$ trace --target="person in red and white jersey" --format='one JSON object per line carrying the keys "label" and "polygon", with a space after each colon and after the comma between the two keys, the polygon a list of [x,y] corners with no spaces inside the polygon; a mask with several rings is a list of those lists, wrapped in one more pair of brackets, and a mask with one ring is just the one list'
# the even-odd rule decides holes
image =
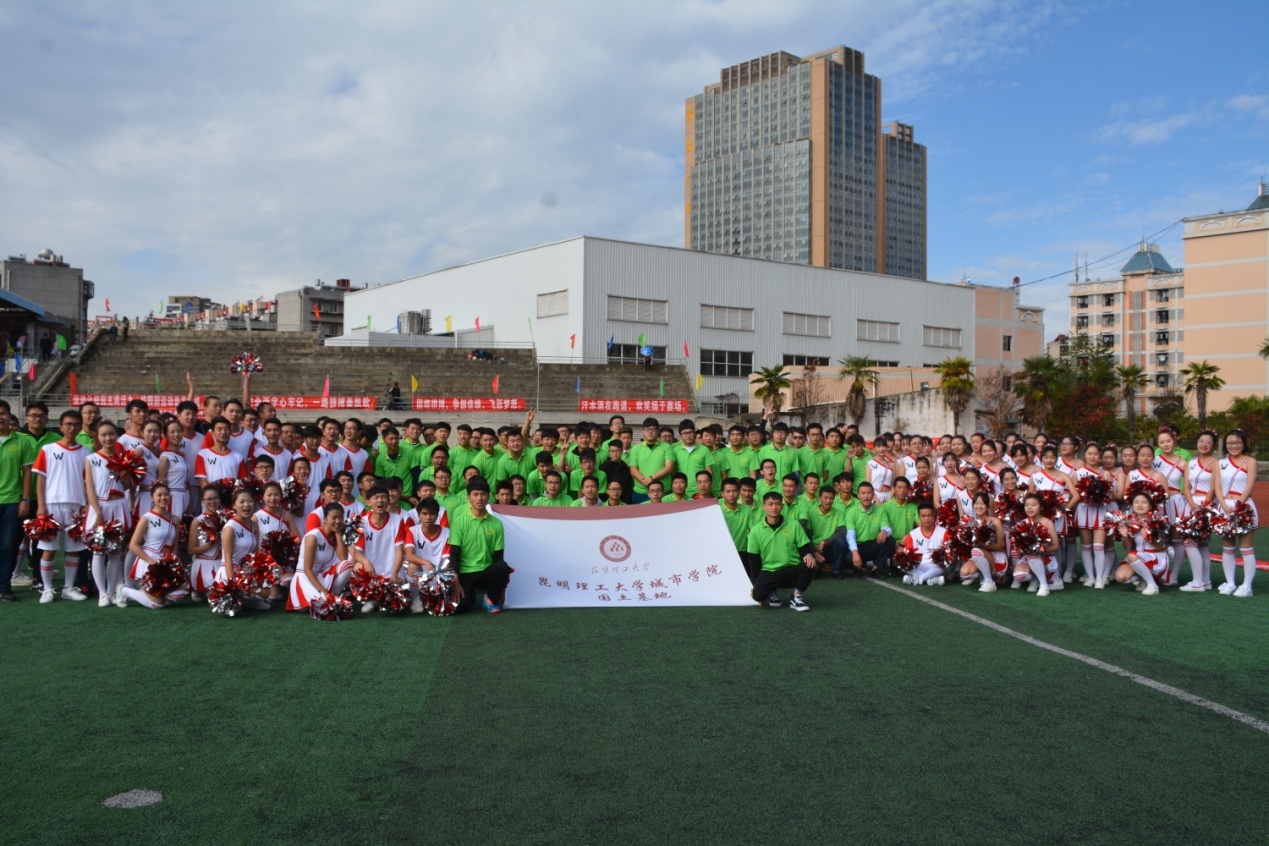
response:
{"label": "person in red and white jersey", "polygon": [[[1126,546],[1131,545],[1132,549],[1126,556],[1125,561],[1118,569],[1115,575],[1116,582],[1125,583],[1136,577],[1140,579],[1144,586],[1141,590],[1143,596],[1158,595],[1159,589],[1156,578],[1163,579],[1167,576],[1169,565],[1166,545],[1157,545],[1139,528],[1135,531],[1126,524],[1120,524],[1119,532]],[[1139,493],[1132,499],[1132,515],[1141,520],[1151,513],[1153,505],[1146,493]]]}
{"label": "person in red and white jersey", "polygon": [[[1164,426],[1159,428],[1157,435],[1158,450],[1151,465],[1164,479],[1168,497],[1164,505],[1165,514],[1174,526],[1177,522],[1190,516],[1191,512],[1189,500],[1186,495],[1187,475],[1186,459],[1175,452],[1176,446],[1176,434],[1170,427]],[[1170,540],[1173,563],[1169,570],[1166,584],[1170,586],[1178,582],[1185,552],[1183,540],[1174,533]]]}
{"label": "person in red and white jersey", "polygon": [[225,479],[237,480],[246,475],[246,459],[228,446],[231,428],[229,421],[221,416],[212,421],[210,435],[213,444],[200,450],[195,462],[195,476],[201,487]]}
{"label": "person in red and white jersey", "polygon": [[1059,583],[1057,553],[1060,547],[1059,536],[1055,523],[1042,515],[1043,503],[1039,495],[1033,492],[1024,496],[1024,510],[1027,519],[1046,528],[1049,535],[1049,541],[1043,555],[1023,555],[1017,550],[1011,549],[1009,554],[1014,562],[1014,574],[1012,588],[1018,588],[1029,583],[1028,592],[1036,592],[1038,597],[1046,597],[1050,595],[1051,585]]}
{"label": "person in red and white jersey", "polygon": [[354,477],[351,471],[340,471],[334,476],[340,487],[340,504],[345,508],[345,521],[350,521],[362,514],[366,509],[364,504],[358,497],[358,492]]}
{"label": "person in red and white jersey", "polygon": [[972,519],[974,511],[974,500],[978,493],[984,489],[981,472],[979,468],[972,467],[965,470],[962,477],[963,486],[956,491],[956,500],[961,522]]}
{"label": "person in red and white jersey", "polygon": [[1053,520],[1055,534],[1059,539],[1059,546],[1066,541],[1067,551],[1066,558],[1073,568],[1077,551],[1074,541],[1065,539],[1067,524],[1066,509],[1074,508],[1078,501],[1078,493],[1069,475],[1057,468],[1058,458],[1058,447],[1047,442],[1041,451],[1041,467],[1030,477],[1030,490],[1036,492],[1052,490],[1059,493],[1064,503],[1058,510]]}
{"label": "person in red and white jersey", "polygon": [[874,444],[874,455],[867,463],[868,481],[873,485],[876,502],[883,505],[891,496],[891,488],[895,477],[894,464],[887,452],[889,448],[889,442],[882,436]]}
{"label": "person in red and white jersey", "polygon": [[341,488],[337,479],[323,479],[319,486],[319,499],[314,509],[306,515],[304,529],[305,534],[321,527],[325,506],[331,504],[339,504],[341,493]]}
{"label": "person in red and white jersey", "polygon": [[373,467],[369,454],[361,445],[362,426],[361,421],[356,418],[350,418],[343,423],[343,440],[339,447],[340,459],[342,463],[338,469],[350,471],[356,480],[366,470],[368,462]]}
{"label": "person in red and white jersey", "polygon": [[956,501],[958,492],[963,489],[964,481],[960,471],[960,462],[955,453],[949,451],[943,454],[942,459],[943,472],[938,478],[933,488],[934,502],[937,508],[943,501]]}
{"label": "person in red and white jersey", "polygon": [[904,548],[921,553],[921,562],[903,577],[903,584],[942,586],[945,582],[942,567],[932,562],[932,552],[942,546],[946,537],[946,528],[937,525],[935,507],[930,503],[922,503],[918,508],[918,526],[905,536],[903,542]]}
{"label": "person in red and white jersey", "polygon": [[[352,551],[353,561],[373,570],[376,575],[390,577],[394,582],[399,579],[406,539],[409,534],[402,516],[388,511],[389,498],[386,486],[376,485],[368,491],[367,498],[370,508],[363,516],[363,532],[361,538]],[[375,602],[363,603],[363,613],[375,610]]]}
{"label": "person in red and white jersey", "polygon": [[[139,582],[162,555],[176,552],[180,536],[179,524],[174,520],[170,511],[171,493],[164,483],[154,483],[151,492],[151,508],[141,515],[131,538],[130,550],[135,559],[128,578]],[[150,593],[124,585],[121,590],[123,596],[151,609],[163,608],[168,602],[175,602],[185,598],[189,592],[183,584],[161,594]]]}
{"label": "person in red and white jersey", "polygon": [[126,416],[123,430],[120,433],[116,443],[119,448],[137,451],[145,442],[143,427],[149,416],[148,404],[142,399],[132,399],[127,404],[125,411]]}
{"label": "person in red and white jersey", "polygon": [[978,468],[983,482],[984,487],[991,496],[998,496],[1003,488],[1000,478],[1000,472],[1008,466],[1001,458],[998,451],[997,444],[994,440],[985,439],[980,447],[981,463]]}
{"label": "person in red and white jersey", "polygon": [[[1080,538],[1080,553],[1084,572],[1083,585],[1100,589],[1104,588],[1111,576],[1106,561],[1106,533],[1103,522],[1111,504],[1080,500],[1074,510],[1074,518]],[[1083,459],[1075,470],[1071,481],[1077,486],[1084,478],[1101,479],[1109,484],[1113,493],[1113,476],[1102,471],[1101,448],[1096,442],[1089,441],[1084,446]],[[1064,584],[1074,579],[1074,566],[1069,560],[1063,578]]]}
{"label": "person in red and white jersey", "polygon": [[181,447],[182,425],[177,419],[168,422],[167,431],[156,474],[156,483],[161,482],[168,487],[171,498],[170,512],[178,522],[190,515],[190,496],[189,489],[192,481],[191,466],[187,461]]}
{"label": "person in red and white jersey", "polygon": [[318,485],[310,485],[310,466],[308,460],[296,454],[292,459],[290,478],[294,479],[294,484],[305,490],[305,496],[297,501],[297,507],[291,512],[298,522],[303,522],[308,512],[312,510],[306,507],[313,491]]}
{"label": "person in red and white jersey", "polygon": [[1072,476],[1076,468],[1082,464],[1079,454],[1082,443],[1079,438],[1069,435],[1062,438],[1058,446],[1059,453],[1056,467],[1067,475]]}
{"label": "person in red and white jersey", "polygon": [[179,447],[184,455],[188,464],[192,468],[199,452],[203,447],[204,435],[198,428],[198,408],[196,403],[191,400],[186,400],[177,405],[177,420],[181,423],[182,430],[179,440]]}
{"label": "person in red and white jersey", "polygon": [[328,419],[321,426],[321,441],[317,448],[318,454],[325,459],[326,476],[333,476],[338,472],[346,469],[347,456],[341,451],[340,439],[342,430],[340,425],[336,420]]}
{"label": "person in red and white jersey", "polygon": [[403,508],[400,504],[402,500],[403,484],[401,479],[396,477],[389,477],[383,482],[388,491],[389,501],[388,510],[390,514],[401,515],[407,532],[417,523],[415,511],[409,508]]}
{"label": "person in red and white jersey", "polygon": [[[262,492],[262,505],[253,515],[259,537],[262,541],[274,532],[284,531],[298,539],[302,536],[291,513],[285,510],[282,486],[276,481],[270,481],[264,484]],[[294,568],[282,568],[278,586],[269,589],[268,599],[271,603],[282,600],[282,588],[288,585],[295,572]]]}
{"label": "person in red and white jersey", "polygon": [[[1253,544],[1254,531],[1258,526],[1258,513],[1251,495],[1257,469],[1256,460],[1246,454],[1246,434],[1240,429],[1232,429],[1226,435],[1224,441],[1225,456],[1219,463],[1219,486],[1215,496],[1217,501],[1222,503],[1226,511],[1230,512],[1241,503],[1245,503],[1255,518],[1251,532],[1235,537],[1223,537],[1222,559],[1225,581],[1218,589],[1219,593],[1244,598],[1252,597],[1252,586],[1257,568],[1257,561]],[[1236,572],[1235,549],[1240,551],[1244,572],[1242,584],[1234,588]]]}
{"label": "person in red and white jersey", "polygon": [[408,532],[404,550],[404,558],[409,576],[412,612],[418,614],[424,611],[418,588],[417,577],[422,572],[430,572],[437,567],[448,566],[449,548],[449,529],[439,523],[440,506],[435,499],[428,497],[420,500],[416,509],[417,522]]}
{"label": "person in red and white jersey", "polygon": [[[1212,430],[1204,430],[1198,437],[1196,447],[1197,454],[1187,462],[1187,475],[1184,493],[1192,513],[1204,508],[1215,501],[1219,463],[1213,454],[1217,435]],[[1207,538],[1202,538],[1204,548],[1200,551],[1198,540],[1184,542],[1184,550],[1191,567],[1191,581],[1179,589],[1183,592],[1202,592],[1211,589],[1211,562],[1207,550]]]}
{"label": "person in red and white jersey", "polygon": [[281,423],[274,418],[261,423],[262,440],[257,440],[252,447],[251,459],[261,455],[267,455],[274,461],[274,479],[283,479],[290,475],[290,468],[293,457],[292,453],[280,444],[281,430]]}
{"label": "person in red and white jersey", "polygon": [[191,523],[187,544],[187,551],[191,557],[190,582],[193,600],[198,603],[204,600],[206,591],[210,588],[220,567],[220,531],[209,532],[205,543],[201,536],[200,529],[208,525],[214,514],[218,514],[224,507],[219,490],[213,486],[201,491],[201,512]]}
{"label": "person in red and white jersey", "polygon": [[[237,568],[247,556],[259,548],[259,530],[253,518],[255,502],[251,492],[241,489],[234,494],[232,502],[233,516],[227,520],[221,534],[221,566],[216,575],[216,581],[225,582],[234,577]],[[244,600],[244,607],[260,610],[267,610],[273,606],[262,596],[253,593]]]}
{"label": "person in red and white jersey", "polygon": [[416,491],[420,502],[425,498],[431,498],[438,502],[438,507],[439,511],[437,521],[438,525],[448,528],[450,525],[450,516],[446,507],[440,503],[435,483],[431,480],[421,479],[418,483]]}
{"label": "person in red and white jersey", "polygon": [[65,545],[65,575],[62,598],[81,601],[87,597],[74,586],[85,545],[66,534],[78,519],[78,512],[86,503],[85,467],[88,450],[75,441],[83,421],[79,411],[68,410],[59,417],[60,440],[41,447],[32,468],[36,482],[37,516],[49,516],[61,526],[58,536],[51,539],[38,541],[37,546],[41,552],[40,573],[43,586],[40,603],[45,604],[55,601],[53,560],[61,542]]}
{"label": "person in red and white jersey", "polygon": [[981,577],[980,592],[994,592],[997,588],[997,580],[1003,581],[1008,571],[1008,558],[1006,549],[1006,535],[1001,520],[992,513],[992,500],[988,493],[980,490],[973,498],[973,520],[993,526],[995,532],[991,543],[972,549],[969,561],[962,564],[960,575],[963,583],[972,584],[975,579]]}
{"label": "person in red and white jersey", "polygon": [[349,558],[349,554],[343,540],[344,512],[339,503],[327,503],[322,510],[322,524],[308,532],[302,540],[300,555],[300,567],[291,583],[286,610],[298,611],[307,609],[312,601],[328,594],[338,595],[345,589],[356,566]]}
{"label": "person in red and white jersey", "polygon": [[[238,455],[241,462],[245,465],[248,460],[255,441],[255,436],[251,431],[242,426],[243,412],[243,404],[239,400],[231,398],[224,403],[222,419],[226,420],[229,425],[229,430],[225,443],[226,447]],[[215,431],[215,418],[211,422],[211,430],[205,435],[202,448],[207,449],[212,447],[216,444]]]}
{"label": "person in red and white jersey", "polygon": [[156,420],[147,420],[142,427],[142,443],[135,447],[128,447],[146,462],[146,474],[139,486],[133,491],[131,510],[134,524],[137,517],[150,509],[150,490],[156,480],[161,457],[161,443],[162,439],[161,424]]}
{"label": "person in red and white jersey", "polygon": [[[118,521],[125,530],[131,531],[134,520],[128,497],[133,482],[115,477],[108,468],[109,458],[117,452],[118,430],[112,421],[104,419],[97,421],[95,436],[102,448],[85,458],[84,477],[87,511],[84,524],[85,533],[98,526]],[[117,607],[126,607],[127,600],[121,590],[124,585],[125,559],[130,554],[126,548],[112,553],[92,553],[92,573],[99,592],[99,607],[107,607],[112,600]]]}

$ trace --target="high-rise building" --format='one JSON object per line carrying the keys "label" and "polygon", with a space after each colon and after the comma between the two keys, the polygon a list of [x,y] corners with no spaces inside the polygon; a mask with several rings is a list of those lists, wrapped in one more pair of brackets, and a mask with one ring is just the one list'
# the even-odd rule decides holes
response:
{"label": "high-rise building", "polygon": [[782,51],[721,70],[721,80],[686,101],[685,166],[685,247],[703,251],[924,279],[926,275],[926,148],[914,141],[912,126],[896,122],[882,127],[881,80],[865,72],[863,53],[841,46],[803,58]]}

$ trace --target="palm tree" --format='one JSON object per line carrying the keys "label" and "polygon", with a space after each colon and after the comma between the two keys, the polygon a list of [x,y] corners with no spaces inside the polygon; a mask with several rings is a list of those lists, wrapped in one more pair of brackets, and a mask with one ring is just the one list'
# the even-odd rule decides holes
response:
{"label": "palm tree", "polygon": [[1218,376],[1219,367],[1204,360],[1199,362],[1191,362],[1181,371],[1181,375],[1184,379],[1184,389],[1186,394],[1195,393],[1197,416],[1200,428],[1206,428],[1207,407],[1206,403],[1208,390],[1218,391],[1225,386],[1225,381]]}
{"label": "palm tree", "polygon": [[1023,359],[1023,369],[1014,375],[1014,392],[1021,399],[1023,406],[1021,415],[1023,422],[1039,431],[1043,431],[1053,411],[1053,395],[1060,373],[1061,366],[1058,360],[1045,355],[1040,355]]}
{"label": "palm tree", "polygon": [[1269,337],[1266,338],[1258,352],[1259,357],[1269,359]]}
{"label": "palm tree", "polygon": [[751,384],[757,386],[754,395],[763,401],[764,409],[764,417],[769,417],[778,413],[783,407],[785,399],[783,392],[791,387],[793,381],[785,374],[783,366],[762,368],[751,380]]}
{"label": "palm tree", "polygon": [[1115,366],[1114,374],[1120,395],[1125,404],[1129,433],[1129,443],[1136,443],[1135,434],[1136,414],[1135,401],[1137,392],[1144,389],[1147,385],[1147,377],[1143,368],[1137,365]]}
{"label": "palm tree", "polygon": [[967,407],[974,394],[975,384],[972,361],[965,357],[960,356],[948,358],[934,367],[934,371],[940,378],[945,401],[954,416],[954,433],[958,432],[961,415]]}
{"label": "palm tree", "polygon": [[847,412],[857,427],[866,410],[867,388],[879,384],[879,374],[870,358],[863,356],[851,356],[837,360],[841,369],[837,378],[842,381],[850,380],[851,384],[846,397],[845,406]]}

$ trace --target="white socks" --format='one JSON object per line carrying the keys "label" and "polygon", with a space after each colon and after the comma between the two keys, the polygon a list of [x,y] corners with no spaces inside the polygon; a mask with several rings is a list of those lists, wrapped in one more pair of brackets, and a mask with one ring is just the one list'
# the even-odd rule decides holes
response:
{"label": "white socks", "polygon": [[1241,552],[1244,568],[1244,577],[1242,587],[1250,588],[1254,579],[1257,567],[1257,562],[1253,548],[1243,547]]}
{"label": "white socks", "polygon": [[1093,577],[1098,582],[1105,583],[1109,576],[1104,543],[1094,543],[1092,546],[1093,570]]}
{"label": "white socks", "polygon": [[1148,586],[1156,587],[1156,583],[1153,575],[1151,571],[1142,560],[1134,555],[1132,558],[1128,559],[1129,565],[1136,574],[1145,581]]}
{"label": "white socks", "polygon": [[164,606],[161,604],[157,603],[141,590],[127,587],[123,587],[122,592],[127,598],[150,609],[157,609]]}
{"label": "white socks", "polygon": [[977,568],[982,577],[984,585],[988,582],[992,581],[994,575],[992,566],[985,555],[981,550],[975,549],[971,553],[971,559]]}
{"label": "white socks", "polygon": [[54,576],[55,568],[52,560],[46,561],[41,558],[40,567],[40,576],[45,590],[54,590]]}
{"label": "white socks", "polygon": [[1191,582],[1198,585],[1210,584],[1210,554],[1206,556],[1201,555],[1197,542],[1186,542],[1183,546],[1186,557],[1189,561],[1192,574]]}
{"label": "white socks", "polygon": [[1222,548],[1222,566],[1224,573],[1225,583],[1233,585],[1236,584],[1236,579],[1237,569],[1235,548],[1224,546]]}
{"label": "white socks", "polygon": [[112,592],[110,589],[107,575],[106,556],[102,554],[92,554],[91,567],[92,576],[98,591],[101,596],[111,596]]}

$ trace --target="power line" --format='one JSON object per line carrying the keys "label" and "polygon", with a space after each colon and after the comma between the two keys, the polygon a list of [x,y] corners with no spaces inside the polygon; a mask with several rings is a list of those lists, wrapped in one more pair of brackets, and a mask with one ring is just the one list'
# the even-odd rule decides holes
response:
{"label": "power line", "polygon": [[[1092,262],[1085,262],[1085,268],[1098,267],[1131,250],[1135,250],[1140,242],[1137,242]],[[1020,283],[1017,287],[1024,287],[1048,281],[1062,277],[1069,273],[1073,272],[1073,269],[1068,269],[1061,272],[1048,276]],[[1153,243],[1184,221],[1178,219],[1166,227],[1153,234],[1142,239],[1142,240]]]}

